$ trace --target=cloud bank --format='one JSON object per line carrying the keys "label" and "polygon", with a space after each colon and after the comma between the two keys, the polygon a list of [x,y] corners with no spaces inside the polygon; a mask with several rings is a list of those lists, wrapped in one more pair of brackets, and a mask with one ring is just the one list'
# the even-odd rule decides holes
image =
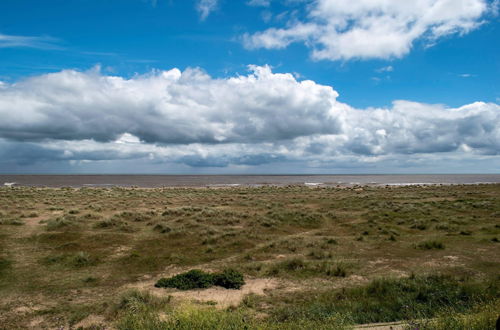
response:
{"label": "cloud bank", "polygon": [[301,20],[291,17],[283,28],[274,27],[254,34],[247,34],[243,36],[244,45],[248,48],[282,49],[295,42],[301,42],[311,49],[312,58],[318,60],[380,59],[398,58],[408,54],[416,40],[423,39],[428,44],[432,44],[443,37],[455,34],[465,34],[482,24],[484,15],[495,11],[495,4],[488,4],[487,0],[415,0],[411,1],[389,0],[315,0],[305,4],[306,17]]}
{"label": "cloud bank", "polygon": [[95,162],[109,160],[139,160],[153,164],[175,163],[194,168],[198,167],[257,166],[264,164],[298,162],[312,166],[366,166],[386,161],[397,163],[417,154],[415,167],[420,159],[437,159],[450,156],[460,159],[500,159],[500,108],[498,104],[477,102],[457,108],[399,100],[387,108],[357,109],[337,100],[339,94],[333,88],[308,80],[297,80],[292,74],[272,72],[269,67],[250,66],[250,74],[220,79],[212,78],[200,69],[157,71],[128,79],[104,74],[97,69],[84,72],[69,70],[37,76],[12,84],[0,83],[0,157],[3,161],[3,168],[43,162]]}

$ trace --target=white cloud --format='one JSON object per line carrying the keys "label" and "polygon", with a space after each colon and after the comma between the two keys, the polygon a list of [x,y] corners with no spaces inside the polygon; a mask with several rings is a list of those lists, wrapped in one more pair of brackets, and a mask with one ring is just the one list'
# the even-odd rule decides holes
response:
{"label": "white cloud", "polygon": [[26,47],[30,48],[51,49],[59,49],[60,47],[55,44],[59,41],[57,39],[47,36],[30,36],[8,35],[0,33],[0,48],[9,48]]}
{"label": "white cloud", "polygon": [[218,4],[218,0],[197,0],[196,8],[199,13],[201,21],[202,20],[203,21],[216,9]]}
{"label": "white cloud", "polygon": [[389,72],[393,72],[394,70],[393,66],[384,66],[386,67],[382,67],[375,70],[376,72],[380,73]]}
{"label": "white cloud", "polygon": [[395,101],[390,108],[357,109],[337,101],[338,93],[330,87],[307,80],[299,81],[291,74],[273,73],[269,67],[252,66],[249,75],[215,79],[198,69],[159,71],[129,79],[103,74],[96,70],[81,72],[70,70],[38,76],[13,84],[3,83],[0,93],[0,157],[21,163],[52,161],[94,161],[128,159],[143,159],[148,162],[171,162],[193,166],[255,166],[261,164],[284,162],[305,162],[309,164],[357,164],[357,166],[390,161],[394,164],[414,155],[419,159],[435,160],[442,156],[471,159],[489,157],[498,160],[500,155],[500,108],[499,104],[478,102],[457,108],[406,101]]}
{"label": "white cloud", "polygon": [[247,5],[252,6],[259,7],[268,7],[270,4],[271,0],[249,0],[248,2],[247,0]]}
{"label": "white cloud", "polygon": [[312,49],[312,58],[318,60],[339,60],[379,58],[385,59],[402,57],[408,53],[416,40],[423,39],[432,44],[442,37],[453,34],[465,34],[482,24],[482,18],[485,13],[493,10],[486,0],[417,0],[411,1],[389,0],[317,0],[305,6],[307,12],[306,19],[302,21],[291,19],[283,28],[270,28],[264,31],[242,36],[246,48],[284,48],[295,42],[303,42]]}

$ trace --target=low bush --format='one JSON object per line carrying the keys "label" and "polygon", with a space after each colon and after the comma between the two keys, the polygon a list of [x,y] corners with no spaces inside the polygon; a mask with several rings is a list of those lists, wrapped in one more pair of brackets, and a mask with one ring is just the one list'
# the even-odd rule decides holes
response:
{"label": "low bush", "polygon": [[155,285],[155,287],[172,288],[176,288],[182,290],[187,290],[201,288],[207,288],[215,285],[230,289],[240,289],[245,284],[243,276],[240,272],[232,269],[227,269],[219,273],[208,273],[198,269],[194,269],[185,273],[179,274],[169,278],[161,278]]}
{"label": "low bush", "polygon": [[194,269],[185,273],[179,274],[169,278],[163,278],[158,281],[155,285],[155,287],[176,288],[182,290],[187,290],[199,288],[207,288],[214,285],[214,277],[212,274],[201,271],[201,270]]}
{"label": "low bush", "polygon": [[214,285],[223,287],[229,289],[240,289],[245,283],[243,276],[241,273],[233,269],[227,269],[222,272],[214,274]]}

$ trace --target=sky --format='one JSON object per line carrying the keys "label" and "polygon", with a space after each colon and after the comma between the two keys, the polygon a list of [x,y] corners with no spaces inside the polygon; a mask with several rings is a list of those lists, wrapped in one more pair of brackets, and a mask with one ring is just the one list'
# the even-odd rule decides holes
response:
{"label": "sky", "polygon": [[58,0],[1,0],[0,5],[0,173],[59,173],[246,174],[467,173],[500,173],[500,29],[498,0]]}

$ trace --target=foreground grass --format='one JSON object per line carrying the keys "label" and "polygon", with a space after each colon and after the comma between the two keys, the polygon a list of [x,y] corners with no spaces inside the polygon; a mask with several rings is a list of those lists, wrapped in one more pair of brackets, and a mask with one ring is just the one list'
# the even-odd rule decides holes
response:
{"label": "foreground grass", "polygon": [[500,296],[500,280],[494,280],[486,283],[454,278],[440,275],[432,275],[430,276],[411,276],[407,278],[391,279],[376,279],[367,285],[338,290],[324,289],[316,291],[291,293],[285,297],[278,298],[271,296],[260,299],[270,304],[274,301],[280,301],[281,306],[273,308],[270,312],[272,319],[278,322],[300,320],[309,320],[326,321],[332,318],[344,317],[350,320],[352,324],[376,323],[418,319],[430,319],[435,317],[439,311],[445,309],[454,313],[464,313],[481,304],[496,301]]}
{"label": "foreground grass", "polygon": [[[246,300],[242,306],[233,310],[218,310],[214,308],[189,305],[182,305],[174,307],[167,302],[160,303],[146,294],[138,292],[130,293],[135,303],[123,305],[118,324],[118,329],[302,329],[309,328],[346,329],[358,324],[398,321],[405,320],[410,329],[492,329],[497,316],[500,301],[499,280],[488,283],[481,283],[455,279],[447,276],[419,276],[400,279],[378,279],[368,285],[345,289],[299,292],[280,299],[274,297],[258,298],[254,301]],[[256,318],[254,311],[259,306],[265,306],[270,315],[265,318]],[[281,306],[272,306],[277,303]]]}
{"label": "foreground grass", "polygon": [[[114,188],[84,189],[0,188],[0,329],[74,327],[89,316],[100,316],[98,323],[126,328],[239,328],[244,323],[247,328],[293,329],[298,328],[341,328],[362,323],[405,320],[419,323],[419,328],[445,328],[449,324],[466,329],[492,323],[494,305],[498,306],[499,243],[500,237],[500,185],[465,186],[329,188],[283,187],[208,189],[136,189]],[[154,282],[195,268],[214,274],[228,268],[243,273],[246,283],[253,279],[272,279],[279,283],[264,295],[249,295],[229,309],[220,307],[220,301],[191,302],[167,297],[175,293],[175,289],[154,289]],[[147,291],[136,295],[134,304],[121,303],[116,300],[135,285]]]}

